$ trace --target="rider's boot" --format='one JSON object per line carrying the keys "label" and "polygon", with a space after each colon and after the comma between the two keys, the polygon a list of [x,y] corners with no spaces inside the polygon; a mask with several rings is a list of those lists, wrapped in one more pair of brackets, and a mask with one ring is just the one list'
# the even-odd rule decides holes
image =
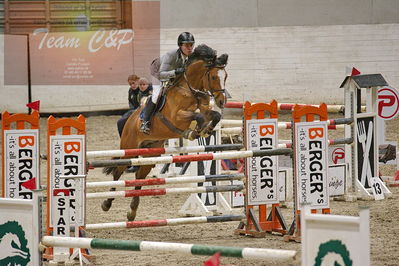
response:
{"label": "rider's boot", "polygon": [[156,106],[157,105],[153,103],[152,100],[150,100],[145,107],[143,115],[143,120],[140,128],[140,132],[142,132],[146,134],[150,134],[150,129],[151,125],[150,121],[153,113]]}

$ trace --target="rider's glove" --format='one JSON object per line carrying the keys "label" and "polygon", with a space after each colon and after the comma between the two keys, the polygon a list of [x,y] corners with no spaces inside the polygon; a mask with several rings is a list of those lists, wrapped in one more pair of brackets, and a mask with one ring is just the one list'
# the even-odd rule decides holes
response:
{"label": "rider's glove", "polygon": [[184,73],[185,69],[183,68],[178,68],[176,69],[175,70],[175,75],[178,75]]}

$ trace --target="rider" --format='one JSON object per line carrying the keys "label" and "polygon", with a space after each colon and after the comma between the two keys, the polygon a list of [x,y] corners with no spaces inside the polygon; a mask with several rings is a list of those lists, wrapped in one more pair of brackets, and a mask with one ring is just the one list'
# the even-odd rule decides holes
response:
{"label": "rider", "polygon": [[194,37],[191,33],[187,32],[182,32],[178,37],[177,43],[179,48],[177,50],[175,49],[167,53],[161,57],[154,60],[151,64],[151,74],[156,78],[161,81],[162,86],[154,86],[152,96],[150,101],[148,101],[143,113],[142,124],[141,123],[140,131],[146,134],[150,134],[150,121],[158,100],[161,91],[163,87],[165,82],[175,78],[178,75],[184,73],[184,65],[189,55],[193,52],[194,42],[195,42]]}

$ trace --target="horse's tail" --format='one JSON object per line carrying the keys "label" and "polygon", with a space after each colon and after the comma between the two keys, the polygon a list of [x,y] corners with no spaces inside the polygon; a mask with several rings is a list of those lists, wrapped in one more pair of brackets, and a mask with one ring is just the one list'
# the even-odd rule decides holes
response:
{"label": "horse's tail", "polygon": [[109,167],[104,167],[102,171],[104,174],[109,175],[115,171],[117,167],[113,166],[107,166]]}
{"label": "horse's tail", "polygon": [[[117,168],[116,166],[106,166],[108,167],[104,167],[102,171],[104,174],[109,175],[112,173],[113,175]],[[113,157],[112,159],[114,160],[119,159],[121,158],[117,157]]]}

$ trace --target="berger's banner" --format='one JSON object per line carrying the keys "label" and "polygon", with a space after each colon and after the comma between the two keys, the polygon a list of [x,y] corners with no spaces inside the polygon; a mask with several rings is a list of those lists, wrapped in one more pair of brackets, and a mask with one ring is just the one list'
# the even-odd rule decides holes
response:
{"label": "berger's banner", "polygon": [[[18,129],[19,130],[4,130],[3,138],[4,150],[4,180],[3,178],[5,192],[4,197],[8,198],[23,199],[32,199],[33,195],[32,190],[26,187],[39,188],[40,184],[39,153],[39,129],[26,129],[22,130]],[[25,186],[29,181],[34,183],[31,186]]]}
{"label": "berger's banner", "polygon": [[[278,156],[264,156],[262,157],[253,157],[247,158],[247,174],[249,178],[247,186],[248,200],[248,205],[255,205],[279,203],[278,190]],[[248,150],[265,150],[277,148],[278,142],[278,130],[277,119],[259,119],[255,120],[246,120],[246,130],[247,134],[246,139],[246,146]]]}
{"label": "berger's banner", "polygon": [[[79,179],[67,178],[85,174],[85,135],[58,135],[56,136],[50,136],[50,158],[47,160],[50,160],[50,195],[47,196],[52,198],[49,203],[55,203],[54,190],[65,190],[69,191],[69,202],[67,203],[67,207],[70,212],[70,221],[71,225],[76,225],[83,226],[85,218],[85,180]],[[57,208],[55,213],[54,210],[54,206],[50,206],[51,215],[50,213],[50,226],[55,228],[56,224],[55,221],[62,210]],[[79,213],[75,213],[79,206],[80,208]]]}
{"label": "berger's banner", "polygon": [[301,209],[301,205],[306,204],[310,206],[313,209],[329,208],[328,169],[328,146],[327,121],[322,121],[320,122],[301,122],[295,124],[295,138],[296,168],[297,183],[296,194],[297,199],[296,202],[298,210]]}

